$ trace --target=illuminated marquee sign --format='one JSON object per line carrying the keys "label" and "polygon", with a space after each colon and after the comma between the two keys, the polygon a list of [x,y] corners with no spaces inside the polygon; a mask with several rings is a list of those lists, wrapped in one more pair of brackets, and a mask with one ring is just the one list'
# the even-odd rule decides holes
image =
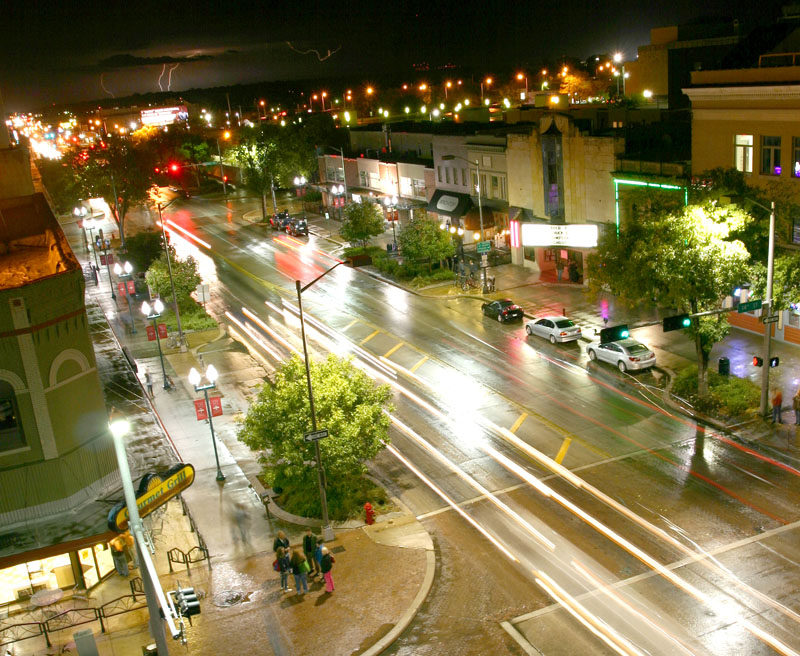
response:
{"label": "illuminated marquee sign", "polygon": [[[149,474],[142,479],[137,495],[137,505],[140,517],[144,517],[190,486],[194,479],[194,467],[190,464],[178,463],[163,475]],[[129,518],[126,505],[124,501],[116,504],[110,511],[108,517],[108,525],[111,530],[117,532],[123,532],[128,529]]]}
{"label": "illuminated marquee sign", "polygon": [[597,246],[598,230],[597,225],[581,224],[568,224],[560,225],[523,223],[521,227],[522,245],[526,247],[541,246],[563,246],[577,248],[591,248]]}
{"label": "illuminated marquee sign", "polygon": [[141,121],[143,125],[161,126],[170,125],[179,120],[188,121],[188,110],[186,106],[175,106],[171,107],[166,107],[142,110],[141,113]]}

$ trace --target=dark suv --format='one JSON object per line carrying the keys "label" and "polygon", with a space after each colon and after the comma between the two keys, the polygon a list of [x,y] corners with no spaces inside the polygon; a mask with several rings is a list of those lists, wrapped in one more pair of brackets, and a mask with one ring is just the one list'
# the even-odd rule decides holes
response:
{"label": "dark suv", "polygon": [[307,220],[299,217],[291,220],[285,227],[287,234],[294,236],[302,235],[307,236],[309,235]]}
{"label": "dark suv", "polygon": [[273,229],[280,230],[285,230],[287,226],[291,220],[291,216],[287,210],[282,210],[282,211],[270,217],[270,224]]}

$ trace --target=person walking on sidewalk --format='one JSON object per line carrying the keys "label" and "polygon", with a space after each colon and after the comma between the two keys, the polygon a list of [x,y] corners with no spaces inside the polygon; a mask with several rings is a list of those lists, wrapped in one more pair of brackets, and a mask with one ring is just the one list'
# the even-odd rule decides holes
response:
{"label": "person walking on sidewalk", "polygon": [[800,386],[797,391],[792,400],[794,412],[795,412],[796,425],[800,425]]}
{"label": "person walking on sidewalk", "polygon": [[314,560],[316,564],[316,570],[320,575],[322,574],[321,567],[322,555],[322,551],[324,540],[320,535],[317,539],[316,547],[314,551]]}
{"label": "person walking on sidewalk", "polygon": [[310,566],[311,572],[309,576],[314,576],[320,572],[319,565],[314,554],[316,548],[317,540],[313,533],[311,528],[307,528],[306,534],[303,539],[303,551],[307,562]]}
{"label": "person walking on sidewalk", "polygon": [[277,535],[273,543],[273,551],[277,554],[279,548],[283,548],[284,550],[288,550],[289,546],[289,541],[285,534],[282,530],[279,530]]}
{"label": "person walking on sidewalk", "polygon": [[147,390],[148,395],[153,399],[153,382],[152,377],[148,369],[145,372],[145,383]]}
{"label": "person walking on sidewalk", "polygon": [[325,583],[325,589],[326,593],[332,593],[334,590],[334,584],[332,574],[332,565],[336,562],[334,558],[327,548],[323,546],[321,549],[322,556],[321,563],[321,569]]}
{"label": "person walking on sidewalk", "polygon": [[[292,552],[290,562],[295,582],[297,595],[306,594],[308,590],[307,578],[310,567],[306,556],[301,553],[299,549],[295,548]],[[302,584],[303,592],[301,592],[301,586]]]}
{"label": "person walking on sidewalk", "polygon": [[281,590],[285,592],[292,591],[288,586],[288,578],[291,568],[291,562],[287,550],[279,546],[276,553],[280,575]]}
{"label": "person walking on sidewalk", "polygon": [[111,550],[113,563],[116,571],[122,577],[127,578],[129,574],[128,561],[127,556],[125,553],[125,540],[120,536],[118,536],[109,542]]}
{"label": "person walking on sidewalk", "polygon": [[774,388],[771,399],[772,407],[772,423],[782,423],[782,401],[783,403],[781,388]]}

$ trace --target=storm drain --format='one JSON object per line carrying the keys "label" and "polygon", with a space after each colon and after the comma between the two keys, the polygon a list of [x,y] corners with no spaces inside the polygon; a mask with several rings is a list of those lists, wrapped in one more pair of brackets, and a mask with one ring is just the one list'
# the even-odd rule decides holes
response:
{"label": "storm drain", "polygon": [[218,607],[229,607],[241,603],[245,596],[243,592],[238,590],[226,590],[216,594],[213,599],[213,604]]}

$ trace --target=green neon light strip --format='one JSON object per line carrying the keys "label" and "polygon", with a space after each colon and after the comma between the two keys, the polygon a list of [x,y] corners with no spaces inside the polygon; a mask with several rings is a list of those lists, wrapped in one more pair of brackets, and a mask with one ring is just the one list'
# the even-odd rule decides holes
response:
{"label": "green neon light strip", "polygon": [[614,178],[615,198],[615,220],[617,237],[619,236],[620,222],[619,195],[619,185],[623,184],[627,185],[636,186],[652,187],[670,190],[683,190],[684,194],[684,206],[688,205],[688,186],[683,186],[662,184],[635,180],[627,180]]}

